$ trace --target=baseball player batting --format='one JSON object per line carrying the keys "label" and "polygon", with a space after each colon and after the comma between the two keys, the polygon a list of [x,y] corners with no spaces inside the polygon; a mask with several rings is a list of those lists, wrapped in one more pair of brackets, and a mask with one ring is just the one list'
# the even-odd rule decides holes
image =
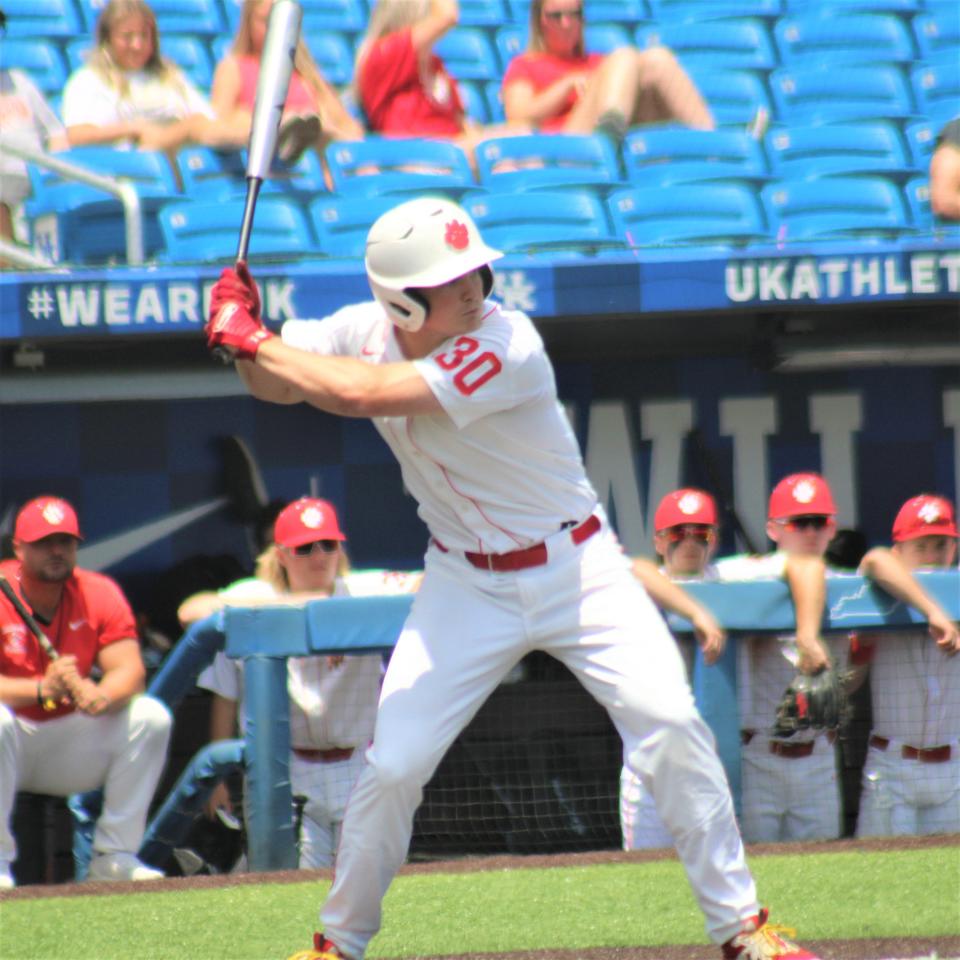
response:
{"label": "baseball player batting", "polygon": [[725,958],[817,960],[770,927],[746,865],[728,788],[711,733],[697,712],[674,639],[631,570],[585,472],[575,437],[558,402],[554,372],[530,317],[489,300],[494,285],[490,264],[503,255],[485,244],[469,215],[454,202],[418,197],[381,215],[368,233],[365,266],[375,300],[344,308],[322,322],[292,319],[277,337],[263,326],[256,287],[232,269],[225,270],[213,291],[207,346],[230,350],[252,395],[278,403],[307,402],[332,414],[371,417],[396,457],[431,535],[422,586],[399,638],[384,680],[373,744],[346,811],[332,889],[320,915],[326,930],[296,960],[360,960],[381,924],[381,900],[405,858],[421,791],[451,743],[510,669],[530,650],[545,650],[563,662],[608,711],[623,739],[626,763],[652,793],[660,816],[672,834],[712,938]]}

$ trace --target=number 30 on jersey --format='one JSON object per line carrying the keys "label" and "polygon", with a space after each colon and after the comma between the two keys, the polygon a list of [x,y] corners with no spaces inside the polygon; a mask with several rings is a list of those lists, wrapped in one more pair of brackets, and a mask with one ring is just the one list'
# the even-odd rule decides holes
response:
{"label": "number 30 on jersey", "polygon": [[456,371],[452,381],[460,393],[470,395],[485,383],[497,375],[502,370],[502,362],[493,352],[485,351],[474,356],[480,345],[476,339],[468,336],[461,336],[455,340],[451,349],[435,355],[434,360],[445,371]]}

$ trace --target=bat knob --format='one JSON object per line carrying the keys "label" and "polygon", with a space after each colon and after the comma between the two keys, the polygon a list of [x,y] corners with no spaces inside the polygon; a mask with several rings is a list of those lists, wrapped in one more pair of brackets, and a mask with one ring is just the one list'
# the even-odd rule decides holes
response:
{"label": "bat knob", "polygon": [[229,350],[220,346],[212,348],[211,352],[214,358],[224,365],[229,365],[234,363],[235,357]]}

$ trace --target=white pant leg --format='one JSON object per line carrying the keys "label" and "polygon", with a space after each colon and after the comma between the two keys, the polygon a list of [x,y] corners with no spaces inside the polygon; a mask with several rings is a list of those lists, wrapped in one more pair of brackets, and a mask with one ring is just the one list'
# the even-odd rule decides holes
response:
{"label": "white pant leg", "polygon": [[893,808],[905,806],[902,795],[898,795],[896,779],[891,773],[887,753],[871,745],[868,749],[863,770],[859,810],[856,833],[858,837],[889,836],[893,834]]}
{"label": "white pant leg", "polygon": [[620,792],[620,814],[623,850],[653,849],[673,846],[673,838],[660,819],[653,797],[643,786],[640,780],[625,766],[621,771]]}
{"label": "white pant leg", "polygon": [[340,835],[340,829],[349,796],[365,764],[364,751],[358,748],[350,758],[330,763],[311,763],[291,754],[291,782],[294,794],[307,798],[302,813],[299,842],[299,868],[304,869],[324,869],[332,866]]}
{"label": "white pant leg", "polygon": [[390,661],[383,683],[373,744],[367,752],[367,764],[350,797],[342,827],[333,886],[320,915],[326,934],[351,955],[360,958],[381,924],[381,901],[408,850],[415,811],[422,798],[422,790],[450,745],[507,672],[528,650],[524,644],[525,626],[512,578],[492,576],[434,548],[427,555],[427,572]]}
{"label": "white pant leg", "polygon": [[536,612],[536,638],[540,646],[564,662],[608,712],[623,738],[626,764],[653,796],[659,816],[671,834],[712,939],[720,944],[739,931],[745,920],[759,912],[755,886],[747,866],[727,781],[711,732],[698,713],[678,648],[657,609],[631,574],[616,540],[604,531],[589,540],[565,562],[547,565],[545,574],[535,579],[517,578],[525,590],[525,607]]}
{"label": "white pant leg", "polygon": [[5,705],[0,704],[0,862],[11,863],[17,859],[17,850],[10,823],[18,787],[18,771],[20,751],[20,738],[19,725],[13,711]]}
{"label": "white pant leg", "polygon": [[78,711],[50,721],[36,722],[15,716],[19,745],[16,788],[59,797],[103,787],[104,792],[103,810],[97,822],[93,843],[96,853],[137,852],[142,841],[148,808],[166,761],[172,718],[166,706],[150,697],[138,696],[119,712],[92,717]]}
{"label": "white pant leg", "polygon": [[822,734],[814,740],[814,751],[809,757],[793,759],[778,758],[787,777],[789,795],[784,818],[784,841],[804,841],[838,839],[842,831],[840,790],[835,747]]}
{"label": "white pant leg", "polygon": [[920,775],[923,781],[922,792],[923,805],[918,812],[917,832],[924,835],[960,832],[960,744],[954,743],[952,747],[952,756],[949,761],[939,764],[918,764],[921,768]]}

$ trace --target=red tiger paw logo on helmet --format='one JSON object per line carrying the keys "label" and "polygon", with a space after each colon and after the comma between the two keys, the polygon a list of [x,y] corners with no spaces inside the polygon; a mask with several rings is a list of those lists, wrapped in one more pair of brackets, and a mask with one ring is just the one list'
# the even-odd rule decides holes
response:
{"label": "red tiger paw logo on helmet", "polygon": [[456,250],[465,250],[469,244],[469,237],[468,230],[465,224],[459,221],[454,220],[446,224],[445,241],[447,245]]}

